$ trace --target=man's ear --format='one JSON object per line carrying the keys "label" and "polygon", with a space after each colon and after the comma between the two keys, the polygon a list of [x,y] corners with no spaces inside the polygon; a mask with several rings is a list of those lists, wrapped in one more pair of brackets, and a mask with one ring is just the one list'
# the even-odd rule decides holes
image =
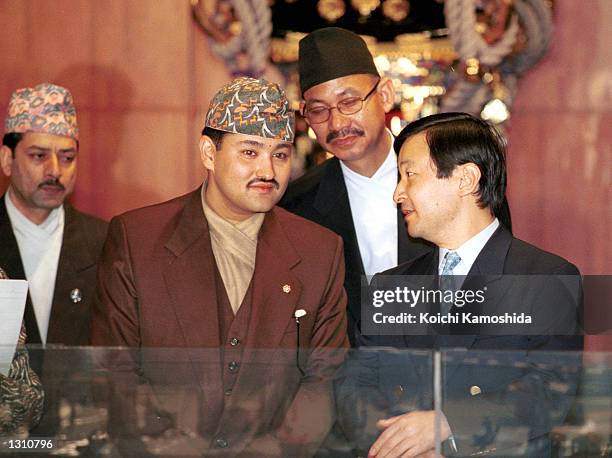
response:
{"label": "man's ear", "polygon": [[387,77],[383,77],[379,82],[377,91],[380,95],[382,99],[385,112],[389,112],[394,106],[395,94],[392,81]]}
{"label": "man's ear", "polygon": [[2,145],[0,148],[0,166],[5,176],[11,176],[13,160],[14,160],[12,151],[7,145]]}
{"label": "man's ear", "polygon": [[478,195],[480,187],[479,188],[479,183],[481,176],[480,168],[475,164],[471,162],[458,166],[457,172],[459,173],[459,192],[460,196],[474,195]]}
{"label": "man's ear", "polygon": [[201,158],[201,160],[205,168],[210,171],[214,171],[214,161],[216,152],[216,148],[214,143],[211,138],[205,135],[202,135],[199,142],[199,146]]}

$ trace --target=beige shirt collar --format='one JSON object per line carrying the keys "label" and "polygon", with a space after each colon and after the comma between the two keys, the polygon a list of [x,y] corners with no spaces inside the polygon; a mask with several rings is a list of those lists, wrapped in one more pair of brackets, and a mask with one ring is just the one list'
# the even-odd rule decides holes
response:
{"label": "beige shirt collar", "polygon": [[265,213],[257,213],[243,221],[235,224],[221,217],[207,204],[205,196],[206,184],[202,188],[201,199],[204,214],[208,222],[212,248],[218,270],[223,280],[230,304],[234,313],[238,311],[246,293],[254,272],[256,256],[258,235],[265,217]]}

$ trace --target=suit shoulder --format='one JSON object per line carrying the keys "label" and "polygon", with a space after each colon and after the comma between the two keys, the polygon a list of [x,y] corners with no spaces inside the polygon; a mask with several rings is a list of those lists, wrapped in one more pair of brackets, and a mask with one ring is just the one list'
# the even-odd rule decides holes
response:
{"label": "suit shoulder", "polygon": [[394,267],[382,272],[376,274],[376,276],[386,276],[399,275],[403,275],[407,274],[410,270],[411,264],[412,266],[413,261],[406,261]]}
{"label": "suit shoulder", "polygon": [[432,251],[430,250],[418,255],[408,260],[403,262],[396,266],[380,273],[376,275],[386,275],[390,276],[395,275],[423,275],[427,273],[432,261]]}
{"label": "suit shoulder", "polygon": [[[125,224],[129,226],[135,225],[147,227],[149,228],[159,226],[159,223],[165,219],[170,219],[180,213],[184,207],[186,202],[193,194],[191,191],[190,193],[176,197],[167,201],[127,211],[113,218],[113,220],[120,220]],[[151,226],[146,225],[151,224]]]}
{"label": "suit shoulder", "polygon": [[578,275],[580,272],[576,266],[560,256],[541,249],[531,244],[517,238],[513,238],[508,253],[506,264],[505,273],[526,274],[555,274]]}
{"label": "suit shoulder", "polygon": [[74,218],[82,225],[88,226],[100,230],[105,230],[108,226],[108,222],[94,215],[87,213],[81,211],[75,208],[70,209]]}
{"label": "suit shoulder", "polygon": [[[186,209],[190,209],[197,215],[196,205],[200,202],[200,209],[201,221],[205,220],[200,201],[200,194],[199,190],[163,202],[132,210],[116,216],[111,220],[109,230],[109,240],[123,239],[130,248],[132,255],[141,258],[152,255],[159,248],[165,246],[178,228]],[[195,230],[200,230],[199,225],[195,219],[190,218],[185,221],[191,221],[196,225]]]}
{"label": "suit shoulder", "polygon": [[101,246],[106,237],[108,228],[108,222],[98,217],[81,211],[73,207],[67,207],[67,217],[72,219],[75,223],[74,228],[82,233],[86,236],[90,243]]}

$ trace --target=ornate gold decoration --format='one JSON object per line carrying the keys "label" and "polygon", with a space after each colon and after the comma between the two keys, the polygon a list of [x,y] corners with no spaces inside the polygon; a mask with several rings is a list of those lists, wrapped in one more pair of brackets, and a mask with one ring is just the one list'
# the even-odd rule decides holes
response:
{"label": "ornate gold decoration", "polygon": [[396,22],[400,22],[405,19],[408,15],[410,10],[410,3],[406,0],[385,0],[382,5],[382,9],[384,16]]}
{"label": "ornate gold decoration", "polygon": [[345,4],[343,0],[319,0],[317,4],[317,10],[320,16],[329,22],[334,22],[340,18],[345,14],[346,9]]}
{"label": "ornate gold decoration", "polygon": [[[401,57],[409,56],[415,59],[429,59],[446,61],[449,65],[458,57],[449,40],[445,38],[431,40],[428,33],[420,33],[418,34],[403,34],[396,37],[394,42],[378,42],[372,37],[362,36],[374,56],[384,55],[390,59],[396,60]],[[277,64],[297,62],[298,56],[298,43],[306,34],[298,32],[289,32],[284,38],[272,38],[271,44],[272,48],[271,53],[272,61]]]}

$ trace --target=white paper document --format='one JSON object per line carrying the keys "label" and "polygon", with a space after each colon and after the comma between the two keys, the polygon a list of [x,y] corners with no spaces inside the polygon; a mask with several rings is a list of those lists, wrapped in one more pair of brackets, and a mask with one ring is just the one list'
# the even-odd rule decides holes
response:
{"label": "white paper document", "polygon": [[28,284],[26,280],[0,280],[0,373],[7,376],[15,351],[18,340],[23,318],[28,288]]}

